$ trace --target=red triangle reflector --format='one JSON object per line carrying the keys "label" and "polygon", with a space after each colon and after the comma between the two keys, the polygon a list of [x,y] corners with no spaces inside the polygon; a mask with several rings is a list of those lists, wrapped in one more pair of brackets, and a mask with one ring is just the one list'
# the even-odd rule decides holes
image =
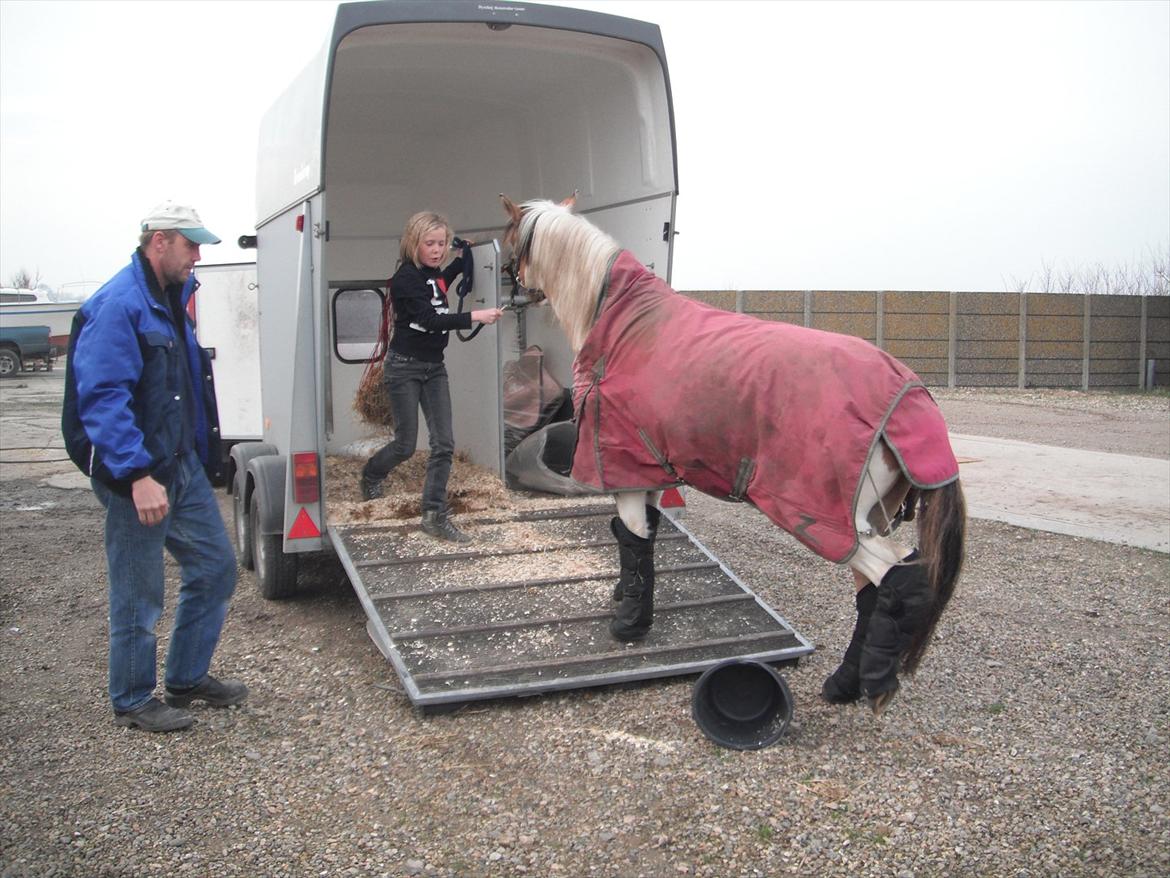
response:
{"label": "red triangle reflector", "polygon": [[664,492],[658,505],[661,508],[668,508],[685,507],[685,502],[678,488],[671,487]]}
{"label": "red triangle reflector", "polygon": [[292,539],[312,538],[320,536],[320,532],[308,513],[306,508],[302,507],[295,519],[293,525],[288,533],[287,538]]}

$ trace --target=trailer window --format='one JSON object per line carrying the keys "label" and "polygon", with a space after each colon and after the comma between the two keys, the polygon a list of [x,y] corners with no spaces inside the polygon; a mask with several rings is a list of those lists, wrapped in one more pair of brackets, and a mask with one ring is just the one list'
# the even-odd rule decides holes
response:
{"label": "trailer window", "polygon": [[333,341],[336,355],[342,362],[353,363],[369,361],[375,350],[382,318],[385,296],[381,289],[364,288],[360,289],[339,289],[333,297]]}
{"label": "trailer window", "polygon": [[21,303],[36,302],[37,298],[36,294],[19,292],[4,291],[0,293],[0,303],[6,304]]}

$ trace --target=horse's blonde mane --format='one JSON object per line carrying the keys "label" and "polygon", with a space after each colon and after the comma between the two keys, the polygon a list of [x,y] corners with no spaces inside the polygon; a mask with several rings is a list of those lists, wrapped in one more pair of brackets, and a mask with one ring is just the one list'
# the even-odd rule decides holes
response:
{"label": "horse's blonde mane", "polygon": [[592,325],[597,302],[612,258],[620,249],[619,245],[608,235],[583,218],[572,213],[568,207],[545,200],[536,200],[523,203],[518,237],[522,241],[531,241],[525,272],[525,283],[528,287],[543,289],[575,354],[579,351]]}

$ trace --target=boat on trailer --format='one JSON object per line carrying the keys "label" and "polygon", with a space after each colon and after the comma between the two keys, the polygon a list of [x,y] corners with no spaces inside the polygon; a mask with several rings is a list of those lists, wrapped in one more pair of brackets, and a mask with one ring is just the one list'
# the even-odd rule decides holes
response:
{"label": "boat on trailer", "polygon": [[15,327],[48,325],[50,333],[50,343],[62,351],[66,348],[73,318],[82,303],[78,301],[54,301],[44,289],[5,288],[0,288],[0,328],[6,329]]}

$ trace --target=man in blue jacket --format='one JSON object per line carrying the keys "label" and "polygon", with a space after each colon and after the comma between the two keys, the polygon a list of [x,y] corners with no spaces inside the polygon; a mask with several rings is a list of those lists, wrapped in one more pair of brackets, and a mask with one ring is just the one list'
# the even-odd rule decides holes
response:
{"label": "man in blue jacket", "polygon": [[[185,310],[197,284],[192,271],[203,245],[220,243],[190,207],[164,201],[142,220],[140,243],[129,264],[86,301],[75,318],[69,346],[62,426],[69,455],[86,474],[106,511],[105,540],[109,574],[109,691],[117,725],[158,732],[183,729],[195,720],[187,708],[195,700],[217,708],[241,703],[248,695],[244,683],[217,680],[208,673],[236,581],[236,558],[207,475],[220,465],[216,404],[209,359],[196,340]],[[164,547],[180,563],[181,582],[165,669],[165,700],[156,699],[156,626],[164,607]]]}

